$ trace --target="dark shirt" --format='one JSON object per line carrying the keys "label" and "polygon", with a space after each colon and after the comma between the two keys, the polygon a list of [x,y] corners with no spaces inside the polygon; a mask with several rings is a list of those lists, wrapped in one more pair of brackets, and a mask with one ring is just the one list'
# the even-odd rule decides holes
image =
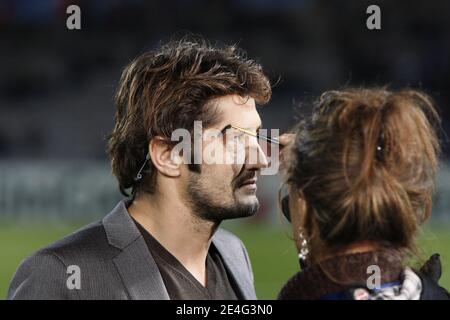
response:
{"label": "dark shirt", "polygon": [[230,280],[219,253],[212,243],[211,245],[206,260],[207,285],[205,287],[166,249],[146,230],[138,223],[134,221],[144,239],[151,254],[154,259],[159,270],[171,300],[236,300],[240,297],[237,296],[234,284]]}

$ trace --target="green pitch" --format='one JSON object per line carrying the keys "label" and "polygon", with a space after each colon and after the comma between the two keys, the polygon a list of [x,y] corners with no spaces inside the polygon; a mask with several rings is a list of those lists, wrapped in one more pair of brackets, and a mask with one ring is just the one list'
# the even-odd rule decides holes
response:
{"label": "green pitch", "polygon": [[[239,226],[231,225],[227,227],[240,237],[246,245],[251,258],[255,275],[255,282],[258,298],[263,299],[274,299],[284,282],[299,269],[294,246],[289,234],[288,227],[269,227],[265,225],[249,225],[245,224]],[[61,224],[53,223],[49,225],[11,224],[0,224],[0,298],[5,298],[9,282],[20,261],[37,249],[48,244],[77,229],[82,224]],[[439,252],[443,263],[443,276],[440,283],[446,288],[450,288],[450,224],[442,226],[427,227],[420,237],[420,246],[423,250],[424,258],[432,253]]]}

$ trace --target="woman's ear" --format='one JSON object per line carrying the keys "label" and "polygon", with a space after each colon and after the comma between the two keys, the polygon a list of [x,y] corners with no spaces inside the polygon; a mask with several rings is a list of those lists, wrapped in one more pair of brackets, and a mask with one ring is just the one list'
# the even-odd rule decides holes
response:
{"label": "woman's ear", "polygon": [[298,192],[297,192],[291,188],[289,190],[289,209],[291,222],[295,228],[296,228],[300,227],[301,215],[301,210],[303,203],[303,202]]}
{"label": "woman's ear", "polygon": [[182,161],[181,156],[172,152],[173,148],[161,137],[157,137],[152,138],[149,144],[149,152],[150,158],[153,164],[158,171],[162,174],[168,177],[176,177],[180,176],[181,172],[181,167]]}
{"label": "woman's ear", "polygon": [[299,238],[299,231],[303,229],[302,215],[304,215],[304,206],[305,204],[299,193],[291,188],[290,187],[289,194],[289,207],[290,215],[293,231],[294,239],[296,243],[298,248],[299,243],[301,242]]}

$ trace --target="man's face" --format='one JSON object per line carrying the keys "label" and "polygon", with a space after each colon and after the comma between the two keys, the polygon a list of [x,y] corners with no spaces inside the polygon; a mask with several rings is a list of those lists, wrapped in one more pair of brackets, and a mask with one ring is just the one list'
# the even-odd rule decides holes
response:
{"label": "man's face", "polygon": [[[186,200],[193,210],[194,214],[205,220],[216,222],[228,219],[251,216],[258,210],[259,204],[256,194],[256,186],[257,174],[262,168],[267,167],[267,159],[256,138],[234,129],[226,130],[223,135],[213,134],[221,131],[229,125],[237,126],[255,132],[261,127],[261,120],[255,106],[254,98],[244,98],[234,95],[216,99],[214,104],[220,116],[221,121],[212,128],[203,128],[203,159],[199,172],[186,170]],[[209,161],[214,154],[214,159],[224,161]],[[205,134],[207,130],[213,131],[211,135]],[[228,161],[224,159],[231,159],[234,161]]]}

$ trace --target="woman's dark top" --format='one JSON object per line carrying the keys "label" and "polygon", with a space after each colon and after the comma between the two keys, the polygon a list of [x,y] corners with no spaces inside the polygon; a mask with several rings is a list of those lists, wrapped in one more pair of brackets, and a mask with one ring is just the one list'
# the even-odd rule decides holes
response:
{"label": "woman's dark top", "polygon": [[[294,275],[284,286],[279,294],[278,299],[287,300],[303,299],[307,300],[326,299],[358,299],[383,298],[383,294],[378,294],[376,290],[369,289],[366,280],[374,274],[373,270],[368,266],[379,266],[381,291],[391,288],[397,292],[404,283],[404,266],[399,256],[387,251],[372,252],[351,254],[334,257],[308,267]],[[419,271],[414,271],[413,275],[416,280],[410,291],[411,296],[421,299],[449,299],[448,292],[437,284],[437,279],[433,279],[429,275]],[[361,296],[361,292],[366,293]]]}

